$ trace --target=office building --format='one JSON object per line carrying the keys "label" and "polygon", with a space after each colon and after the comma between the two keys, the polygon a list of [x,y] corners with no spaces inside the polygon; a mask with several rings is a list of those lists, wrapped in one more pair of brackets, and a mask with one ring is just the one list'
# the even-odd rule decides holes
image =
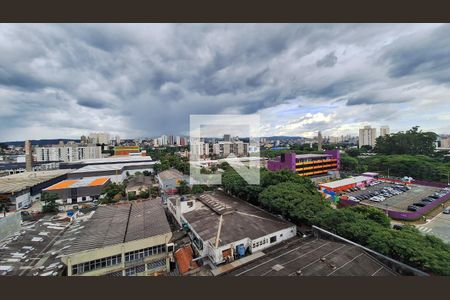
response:
{"label": "office building", "polygon": [[294,153],[285,153],[273,159],[268,161],[267,166],[270,171],[275,171],[283,169],[288,169],[296,173],[300,176],[306,176],[325,175],[330,172],[340,170],[340,152],[337,150],[328,150],[323,154],[305,154],[297,155]]}
{"label": "office building", "polygon": [[67,268],[67,276],[152,276],[166,274],[170,271],[170,260],[173,255],[173,245],[169,242],[172,236],[171,230],[165,215],[164,209],[158,201],[146,200],[148,201],[135,201],[124,204],[98,207],[90,219],[73,225],[71,230],[67,231],[62,238],[67,241],[59,246],[59,256]]}
{"label": "office building", "polygon": [[365,146],[365,145],[374,147],[376,142],[377,135],[376,132],[376,128],[372,128],[369,126],[365,126],[364,128],[360,129],[359,130],[359,147]]}
{"label": "office building", "polygon": [[390,131],[389,126],[381,126],[380,129],[380,136],[382,137],[390,134]]}
{"label": "office building", "polygon": [[41,147],[35,147],[36,159],[37,163],[38,162],[61,161],[65,163],[78,161],[86,159],[97,159],[102,157],[101,146],[87,145],[79,145],[70,141],[66,144],[60,141],[60,145],[56,145]]}

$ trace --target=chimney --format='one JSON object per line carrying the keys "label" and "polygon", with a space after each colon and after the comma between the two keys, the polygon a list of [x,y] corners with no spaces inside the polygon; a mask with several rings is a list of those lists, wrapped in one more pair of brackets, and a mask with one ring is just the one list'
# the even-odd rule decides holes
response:
{"label": "chimney", "polygon": [[31,172],[32,170],[32,155],[31,142],[30,140],[26,140],[25,142],[25,146],[26,170],[27,172]]}

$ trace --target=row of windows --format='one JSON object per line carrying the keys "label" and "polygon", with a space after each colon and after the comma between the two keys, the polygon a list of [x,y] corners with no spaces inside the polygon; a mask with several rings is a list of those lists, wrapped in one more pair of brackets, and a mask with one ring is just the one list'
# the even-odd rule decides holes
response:
{"label": "row of windows", "polygon": [[145,271],[145,265],[140,265],[138,266],[137,266],[125,269],[125,275],[123,276],[136,276],[137,274]]}
{"label": "row of windows", "polygon": [[72,274],[74,275],[83,273],[88,272],[93,270],[107,267],[119,264],[121,263],[121,254],[113,256],[104,258],[91,261],[79,264],[72,266]]}
{"label": "row of windows", "polygon": [[158,269],[166,266],[166,260],[164,259],[160,259],[162,260],[155,261],[147,264],[147,270],[150,271],[154,269]]}
{"label": "row of windows", "polygon": [[155,255],[166,252],[166,245],[162,244],[163,245],[158,245],[156,246],[129,252],[125,253],[125,262],[128,262],[141,259],[148,256]]}
{"label": "row of windows", "polygon": [[256,242],[253,242],[252,247],[252,248],[256,248],[263,245],[267,244],[269,242],[268,239],[264,239]]}

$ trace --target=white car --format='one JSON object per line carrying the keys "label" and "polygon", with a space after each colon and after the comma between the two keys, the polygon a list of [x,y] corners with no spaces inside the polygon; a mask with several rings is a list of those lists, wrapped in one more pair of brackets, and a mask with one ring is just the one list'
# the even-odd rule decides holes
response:
{"label": "white car", "polygon": [[377,202],[381,202],[382,200],[377,196],[375,196],[369,199],[372,201]]}

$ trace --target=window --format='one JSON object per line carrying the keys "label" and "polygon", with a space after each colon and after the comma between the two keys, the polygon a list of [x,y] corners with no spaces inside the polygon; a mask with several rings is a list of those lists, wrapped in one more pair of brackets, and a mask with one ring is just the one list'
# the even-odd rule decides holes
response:
{"label": "window", "polygon": [[190,202],[187,202],[187,206],[190,208],[194,207],[193,206],[193,202],[192,201],[188,201]]}
{"label": "window", "polygon": [[142,259],[148,256],[161,254],[162,253],[166,252],[166,246],[167,245],[163,244],[162,245],[158,245],[156,246],[138,250],[132,251],[125,253],[125,262],[128,262],[140,259]]}
{"label": "window", "polygon": [[140,265],[138,266],[133,267],[126,269],[125,270],[125,276],[136,276],[137,274],[145,271],[145,265]]}
{"label": "window", "polygon": [[276,236],[272,236],[271,238],[270,236],[270,243],[273,243],[277,241],[277,237]]}
{"label": "window", "polygon": [[75,275],[80,274],[98,269],[107,267],[122,263],[121,262],[121,254],[113,256],[82,263],[72,266],[72,274]]}
{"label": "window", "polygon": [[166,264],[166,260],[164,259],[156,261],[147,264],[147,271],[151,271],[156,270],[161,268],[165,268]]}

